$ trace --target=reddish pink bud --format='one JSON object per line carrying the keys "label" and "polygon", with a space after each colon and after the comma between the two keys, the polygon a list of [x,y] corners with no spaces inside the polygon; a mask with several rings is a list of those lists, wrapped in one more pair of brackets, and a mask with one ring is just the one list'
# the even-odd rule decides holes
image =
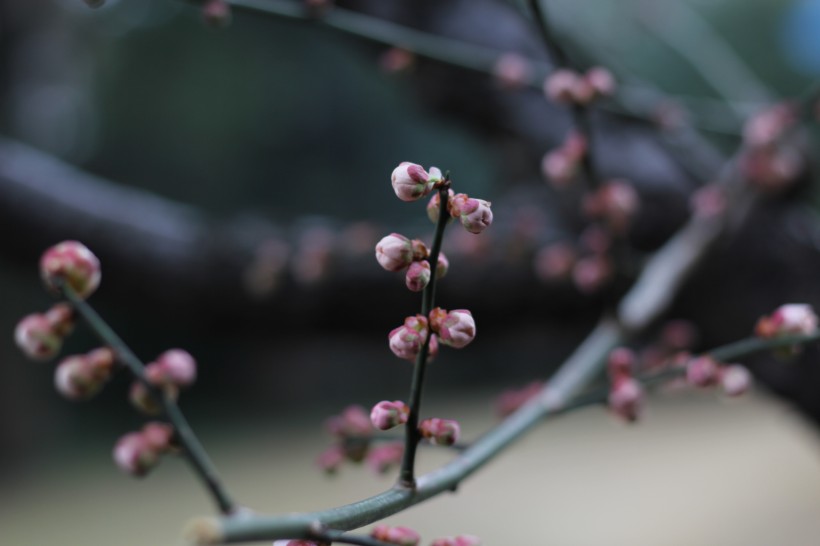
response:
{"label": "reddish pink bud", "polygon": [[635,353],[631,349],[624,347],[618,347],[610,352],[608,358],[608,372],[611,379],[615,382],[621,378],[631,377],[637,359]]}
{"label": "reddish pink bud", "polygon": [[578,162],[587,154],[587,140],[582,134],[576,131],[572,131],[568,135],[561,147],[571,160]]}
{"label": "reddish pink bud", "polygon": [[642,409],[644,398],[644,392],[643,388],[639,382],[632,378],[627,377],[623,377],[614,382],[609,394],[608,403],[610,410],[617,416],[625,421],[630,422],[636,421],[639,416]]}
{"label": "reddish pink bud", "polygon": [[58,365],[55,371],[55,386],[58,392],[70,400],[82,400],[90,398],[100,390],[109,377],[108,370],[100,369],[85,355],[77,355],[65,358]]}
{"label": "reddish pink bud", "polygon": [[284,541],[275,541],[273,546],[330,546],[330,543],[322,541],[315,541],[299,539]]}
{"label": "reddish pink bud", "polygon": [[529,384],[521,389],[504,391],[496,400],[496,413],[503,418],[513,413],[531,399],[539,394],[544,387],[544,382],[536,381]]}
{"label": "reddish pink bud", "polygon": [[534,263],[536,273],[539,278],[546,282],[552,282],[567,279],[571,272],[577,258],[577,254],[573,246],[567,243],[559,242],[547,246],[540,249],[535,256]]}
{"label": "reddish pink bud", "polygon": [[413,245],[407,237],[397,233],[393,233],[379,240],[375,248],[376,256],[377,260],[382,267],[388,271],[395,272],[403,270],[413,262]]}
{"label": "reddish pink bud", "polygon": [[435,359],[438,355],[439,349],[438,337],[435,333],[431,333],[430,338],[428,350],[428,357],[427,361],[428,363]]}
{"label": "reddish pink bud", "polygon": [[150,422],[143,426],[141,433],[147,446],[157,453],[163,453],[169,451],[172,446],[172,440],[174,437],[174,429],[170,424],[158,422]]}
{"label": "reddish pink bud", "polygon": [[517,89],[526,86],[532,75],[532,67],[529,61],[524,58],[520,55],[515,53],[506,53],[498,58],[493,68],[493,74],[502,87],[509,89]]}
{"label": "reddish pink bud", "polygon": [[317,466],[326,473],[332,474],[338,471],[345,458],[345,451],[340,445],[334,445],[329,448],[320,454],[316,461]]}
{"label": "reddish pink bud", "polygon": [[432,190],[432,184],[430,181],[430,175],[419,165],[407,162],[403,162],[393,170],[391,178],[394,191],[399,199],[407,202],[416,200],[427,195]]}
{"label": "reddish pink bud", "polygon": [[700,188],[693,193],[690,198],[690,208],[695,216],[702,218],[713,218],[723,213],[726,208],[726,196],[723,189],[718,186],[710,184]]}
{"label": "reddish pink bud", "polygon": [[469,310],[454,310],[447,313],[443,319],[436,320],[436,325],[435,330],[439,336],[439,340],[442,344],[459,349],[464,347],[470,343],[475,337],[476,333],[476,328],[474,318]]}
{"label": "reddish pink bud", "polygon": [[197,373],[197,364],[193,357],[187,352],[181,349],[171,349],[164,352],[157,358],[156,362],[162,369],[169,382],[179,387],[186,387],[192,385],[196,379]]}
{"label": "reddish pink bud", "polygon": [[228,25],[231,20],[231,8],[227,1],[223,0],[206,0],[206,2],[202,8],[202,14],[203,20],[208,26],[215,27],[220,27]]}
{"label": "reddish pink bud", "polygon": [[713,386],[718,380],[719,367],[717,361],[710,356],[704,355],[690,360],[686,366],[686,380],[690,385],[698,387],[706,387]]}
{"label": "reddish pink bud", "polygon": [[408,71],[414,66],[416,59],[415,53],[402,48],[394,47],[388,49],[381,54],[378,62],[379,66],[384,72],[392,74]]}
{"label": "reddish pink bud", "polygon": [[787,127],[794,123],[795,118],[793,109],[787,104],[778,104],[753,116],[749,119],[744,127],[743,134],[745,144],[750,147],[766,147],[774,145],[781,137]]}
{"label": "reddish pink bud", "polygon": [[365,461],[366,465],[374,472],[378,474],[383,474],[400,464],[404,453],[404,445],[400,442],[391,442],[372,448],[368,454]]}
{"label": "reddish pink bud", "polygon": [[407,422],[409,411],[408,405],[401,401],[381,401],[372,408],[370,415],[370,421],[375,428],[381,430],[388,430]]}
{"label": "reddish pink bud", "polygon": [[604,220],[615,233],[621,234],[625,233],[633,217],[638,210],[640,201],[637,193],[630,184],[622,180],[612,180],[599,188],[595,193],[587,196],[584,200],[584,212],[590,218]]}
{"label": "reddish pink bud", "polygon": [[586,72],[584,78],[593,91],[596,96],[609,96],[613,94],[615,90],[616,84],[615,80],[612,74],[608,69],[601,67],[593,67]]}
{"label": "reddish pink bud", "polygon": [[429,262],[425,261],[416,261],[411,264],[406,273],[406,285],[409,290],[416,292],[422,291],[429,283],[431,276],[431,271]]}
{"label": "reddish pink bud", "polygon": [[449,269],[449,260],[443,252],[440,252],[438,258],[436,269],[436,278],[439,279],[443,278],[447,273]]}
{"label": "reddish pink bud", "polygon": [[466,194],[456,194],[450,202],[451,210],[451,214],[458,218],[467,231],[476,234],[480,233],[486,229],[493,222],[493,214],[491,208],[491,203],[480,199],[469,198]]}
{"label": "reddish pink bud", "polygon": [[[433,193],[433,195],[429,201],[426,209],[428,217],[434,224],[437,224],[439,219],[441,209],[440,198],[440,194],[438,191]],[[452,189],[448,189],[448,201],[446,205],[449,214],[450,207],[450,203],[454,196],[455,195]]]}
{"label": "reddish pink bud", "polygon": [[481,542],[478,537],[470,535],[460,535],[455,537],[446,537],[437,539],[431,543],[431,546],[480,546]]}
{"label": "reddish pink bud", "polygon": [[411,529],[406,527],[390,527],[386,525],[377,525],[371,532],[372,537],[378,540],[399,546],[417,546],[420,541],[420,537],[418,533]]}
{"label": "reddish pink bud", "polygon": [[608,257],[600,255],[591,255],[580,259],[576,263],[572,273],[573,281],[580,292],[588,294],[596,292],[604,286],[611,278],[613,274],[612,265]]}
{"label": "reddish pink bud", "polygon": [[818,318],[809,304],[784,304],[775,310],[771,316],[759,319],[755,331],[759,337],[769,338],[793,335],[812,335],[818,332]]}
{"label": "reddish pink bud", "polygon": [[52,290],[57,291],[59,285],[64,284],[71,288],[79,297],[84,299],[91,295],[99,286],[101,277],[100,263],[96,256],[86,247],[77,241],[65,241],[48,249],[42,256],[40,262],[40,270],[41,276],[47,287]]}
{"label": "reddish pink bud", "polygon": [[725,394],[731,397],[739,396],[745,394],[751,387],[753,383],[753,379],[747,368],[741,365],[733,364],[722,368],[719,373],[719,380],[722,388]]}
{"label": "reddish pink bud", "polygon": [[16,326],[14,335],[16,344],[27,357],[36,360],[46,360],[56,355],[62,346],[63,338],[54,329],[52,323],[45,314],[30,314],[22,319]]}
{"label": "reddish pink bud", "polygon": [[[134,407],[145,414],[154,416],[162,413],[162,406],[159,400],[152,395],[142,382],[138,381],[134,381],[131,386],[129,393],[129,399]],[[164,394],[176,400],[178,393],[175,387],[169,385],[164,387]]]}
{"label": "reddish pink bud", "polygon": [[419,426],[419,431],[422,437],[429,439],[432,444],[437,445],[450,446],[456,443],[460,436],[460,426],[457,421],[438,418],[430,418],[422,421]]}
{"label": "reddish pink bud", "polygon": [[662,343],[667,347],[673,351],[679,351],[692,349],[698,340],[698,334],[697,329],[691,322],[684,320],[673,320],[666,323],[663,328],[660,335]]}
{"label": "reddish pink bud", "polygon": [[555,188],[564,188],[574,181],[579,171],[579,162],[573,158],[562,148],[552,150],[544,155],[541,164],[541,169],[544,176]]}
{"label": "reddish pink bud", "polygon": [[344,409],[340,415],[334,416],[328,419],[325,424],[326,428],[331,434],[340,438],[357,437],[366,437],[372,435],[372,430],[369,415],[364,407],[357,405],[351,405]]}
{"label": "reddish pink bud", "polygon": [[414,360],[421,349],[426,339],[428,332],[427,319],[421,315],[416,315],[415,317],[406,317],[404,325],[391,331],[389,335],[389,345],[394,354],[400,358],[410,360]]}
{"label": "reddish pink bud", "polygon": [[589,105],[596,97],[596,93],[589,81],[583,77],[579,76],[572,89],[572,102],[579,105]]}
{"label": "reddish pink bud", "polygon": [[72,332],[74,327],[74,312],[70,305],[63,303],[57,303],[44,314],[51,325],[53,331],[59,336],[64,338]]}
{"label": "reddish pink bud", "polygon": [[544,83],[544,92],[547,97],[554,102],[561,104],[572,104],[576,99],[576,91],[581,78],[575,71],[567,69],[559,69],[552,72],[547,78]]}
{"label": "reddish pink bud", "polygon": [[102,348],[95,349],[86,354],[86,357],[98,373],[108,376],[113,368],[116,356],[113,350],[108,347],[100,347]]}
{"label": "reddish pink bud", "polygon": [[143,476],[158,463],[158,453],[152,449],[143,434],[136,432],[132,432],[121,437],[117,442],[113,451],[113,457],[116,464],[122,471],[135,476]]}
{"label": "reddish pink bud", "polygon": [[747,180],[759,190],[770,193],[777,193],[790,187],[800,173],[805,167],[805,160],[795,149],[786,147],[774,147],[774,148],[749,149],[742,156],[740,162],[741,169]]}

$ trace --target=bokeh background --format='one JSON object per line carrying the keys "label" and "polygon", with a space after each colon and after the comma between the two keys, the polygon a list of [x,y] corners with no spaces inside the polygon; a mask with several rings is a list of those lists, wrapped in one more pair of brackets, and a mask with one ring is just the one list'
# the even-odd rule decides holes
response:
{"label": "bokeh background", "polygon": [[[109,460],[114,441],[143,422],[125,401],[128,380],[119,376],[95,400],[78,405],[61,400],[52,388],[53,364],[27,363],[13,346],[11,333],[18,318],[52,303],[37,279],[36,261],[43,248],[69,237],[86,241],[103,260],[103,286],[91,301],[146,361],[174,345],[186,348],[200,361],[200,383],[180,400],[237,499],[264,512],[324,508],[380,491],[391,482],[355,467],[328,481],[311,463],[329,440],[320,428],[324,418],[349,404],[405,397],[411,369],[388,353],[385,334],[417,308],[417,298],[372,260],[372,243],[390,231],[431,235],[422,205],[398,203],[388,184],[389,172],[403,159],[450,169],[459,190],[493,201],[497,223],[484,244],[454,234],[448,242],[452,270],[439,289],[443,306],[473,308],[480,333],[470,349],[444,352],[430,372],[429,412],[460,419],[468,440],[494,423],[492,400],[501,390],[547,376],[630,282],[629,271],[595,294],[540,281],[532,257],[543,243],[578,235],[580,222],[568,201],[545,185],[537,167],[544,152],[561,141],[569,123],[565,112],[547,103],[537,90],[507,92],[486,76],[421,59],[398,74],[383,69],[386,47],[330,30],[317,23],[235,13],[228,29],[205,28],[195,7],[170,0],[111,0],[97,11],[78,0],[3,0],[0,4],[0,314],[0,480],[0,545],[179,544],[183,523],[211,508],[182,462],[168,459],[145,481],[123,476]],[[487,544],[806,545],[820,534],[820,467],[816,423],[820,414],[820,376],[815,348],[788,364],[765,357],[749,362],[762,384],[743,404],[725,404],[709,392],[654,396],[646,423],[626,429],[595,407],[546,425],[465,484],[457,495],[437,499],[390,520],[414,526],[427,538],[465,532],[482,536]],[[672,97],[719,152],[736,147],[744,118],[774,99],[797,95],[820,74],[820,1],[708,0],[551,0],[546,3],[572,56],[582,64],[605,63],[633,92]],[[769,204],[709,262],[676,302],[672,315],[698,323],[702,348],[747,335],[757,317],[785,301],[820,302],[816,190],[807,177],[799,190]],[[604,112],[598,117],[602,171],[634,180],[645,204],[630,240],[637,254],[650,251],[687,218],[687,196],[705,181],[671,158],[651,127]],[[358,0],[338,4],[458,40],[541,59],[545,55],[518,2]],[[94,338],[81,325],[67,343],[66,354],[90,349]],[[446,455],[425,453],[422,463],[431,468]]]}

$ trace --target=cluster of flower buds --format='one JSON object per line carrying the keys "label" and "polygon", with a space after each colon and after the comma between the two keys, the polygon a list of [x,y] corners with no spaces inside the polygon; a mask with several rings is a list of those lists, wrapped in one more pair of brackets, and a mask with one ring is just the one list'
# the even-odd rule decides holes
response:
{"label": "cluster of flower buds", "polygon": [[[389,346],[392,352],[400,358],[412,361],[414,361],[423,347],[428,335],[428,320],[422,315],[414,315],[406,318],[403,325],[392,330],[388,335]],[[434,359],[438,353],[438,337],[435,333],[429,334],[428,357],[428,361]]]}
{"label": "cluster of flower buds", "polygon": [[[146,365],[144,373],[146,382],[152,386],[162,390],[165,395],[173,399],[178,396],[179,389],[191,386],[196,379],[197,369],[196,361],[189,353],[181,349],[172,349],[162,353],[155,361]],[[136,380],[132,383],[129,396],[134,407],[149,415],[156,415],[162,412],[162,407],[142,381]]]}
{"label": "cluster of flower buds", "polygon": [[392,527],[385,525],[376,525],[371,532],[371,536],[375,539],[390,544],[398,546],[417,546],[421,539],[420,535],[415,531],[407,527],[398,526]]}
{"label": "cluster of flower buds", "polygon": [[111,349],[104,347],[92,351],[86,354],[69,356],[61,361],[56,368],[54,381],[56,390],[66,398],[70,400],[82,400],[89,399],[102,389],[104,385],[111,377],[115,360],[115,355]]}
{"label": "cluster of flower buds", "polygon": [[437,418],[430,418],[422,421],[419,425],[419,432],[423,438],[429,440],[431,444],[439,446],[451,446],[457,443],[460,437],[460,426],[458,422],[453,420]]}
{"label": "cluster of flower buds", "polygon": [[[479,234],[492,224],[493,216],[490,202],[480,199],[472,198],[463,193],[454,194],[451,190],[448,196],[447,210],[451,218],[457,218],[467,231],[474,234]],[[429,218],[436,224],[440,209],[440,199],[437,193],[431,200],[427,208]]]}
{"label": "cluster of flower buds", "polygon": [[445,537],[434,540],[431,544],[431,546],[481,546],[481,542],[478,537],[471,535],[460,535],[455,537]]}
{"label": "cluster of flower buds", "polygon": [[743,136],[745,144],[741,165],[744,174],[749,181],[761,190],[773,192],[779,191],[789,186],[804,167],[804,160],[798,152],[784,141],[785,132],[796,122],[796,113],[792,104],[778,104],[761,112],[749,119],[744,128]]}
{"label": "cluster of flower buds", "polygon": [[560,147],[554,149],[545,154],[541,163],[541,169],[544,176],[555,188],[565,188],[575,181],[580,170],[581,163],[587,152],[587,141],[582,135],[576,132],[571,132]]}
{"label": "cluster of flower buds", "polygon": [[431,331],[428,352],[429,358],[433,358],[437,355],[439,343],[458,349],[465,347],[475,338],[476,332],[475,321],[470,311],[462,309],[449,311],[436,307],[430,313],[430,321],[421,315],[407,317],[403,325],[391,331],[388,336],[389,345],[394,354],[400,358],[413,361],[421,350],[428,336],[428,326]]}
{"label": "cluster of flower buds", "polygon": [[143,476],[158,464],[160,455],[174,450],[174,431],[171,425],[158,422],[149,422],[139,431],[126,434],[117,441],[113,451],[113,457],[116,464],[122,471],[137,477]]}
{"label": "cluster of flower buds", "polygon": [[605,223],[614,235],[625,235],[640,205],[640,199],[633,186],[624,180],[616,179],[605,183],[584,198],[582,205],[583,212],[589,220],[599,220]]}
{"label": "cluster of flower buds", "polygon": [[591,224],[582,233],[577,247],[569,242],[561,241],[547,245],[538,251],[534,258],[534,268],[537,276],[545,282],[553,283],[571,280],[580,292],[587,294],[596,293],[611,280],[615,271],[609,252],[612,242],[611,232],[596,224]]}
{"label": "cluster of flower buds", "polygon": [[45,313],[36,313],[26,316],[17,324],[14,335],[16,344],[27,357],[36,360],[45,360],[53,357],[59,352],[65,339],[73,329],[74,317],[71,308],[66,304],[61,303],[55,305]]}
{"label": "cluster of flower buds", "polygon": [[747,368],[738,364],[722,364],[709,355],[703,355],[691,359],[686,362],[685,375],[687,384],[695,387],[704,388],[720,386],[726,395],[732,397],[739,396],[746,393],[752,387],[753,379]]}
{"label": "cluster of flower buds", "polygon": [[394,428],[407,422],[409,411],[408,405],[401,401],[382,401],[373,406],[370,415],[371,424],[377,429],[384,431]]}
{"label": "cluster of flower buds", "polygon": [[[406,270],[406,286],[412,291],[418,292],[423,290],[429,283],[431,276],[431,268],[428,260],[429,250],[423,242],[417,239],[412,240],[398,233],[393,233],[384,237],[376,244],[375,251],[376,259],[385,270],[395,272]],[[440,253],[437,260],[436,277],[441,278],[446,275],[450,264],[444,254]]]}
{"label": "cluster of flower buds", "polygon": [[611,351],[608,360],[608,371],[611,385],[608,400],[608,405],[613,414],[627,422],[633,422],[637,420],[641,412],[645,396],[643,387],[633,376],[633,371],[636,361],[634,351],[621,347]]}
{"label": "cluster of flower buds", "polygon": [[226,0],[206,0],[201,9],[202,18],[206,25],[213,27],[222,27],[228,25],[231,20],[231,8],[229,4]]}
{"label": "cluster of flower buds", "polygon": [[812,335],[818,332],[818,317],[809,304],[785,304],[777,308],[771,315],[762,317],[758,321],[755,328],[756,335],[763,338],[773,338],[791,336]]}
{"label": "cluster of flower buds", "polygon": [[610,71],[602,67],[592,67],[584,75],[571,69],[564,68],[553,71],[546,79],[544,83],[544,93],[552,101],[561,104],[587,105],[600,97],[613,95],[616,87],[616,82]]}

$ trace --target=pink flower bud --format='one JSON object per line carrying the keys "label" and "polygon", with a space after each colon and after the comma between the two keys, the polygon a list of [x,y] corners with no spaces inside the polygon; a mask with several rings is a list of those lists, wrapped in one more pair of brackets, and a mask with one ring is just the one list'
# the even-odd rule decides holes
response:
{"label": "pink flower bud", "polygon": [[414,201],[427,195],[431,190],[430,176],[420,165],[407,162],[403,162],[393,170],[391,178],[394,191],[399,199],[409,202]]}
{"label": "pink flower bud", "polygon": [[701,218],[712,218],[722,214],[725,210],[727,205],[725,192],[722,188],[713,184],[701,187],[691,195],[689,204],[693,214]]}
{"label": "pink flower bud", "polygon": [[793,335],[814,335],[818,330],[818,318],[809,304],[785,304],[776,309],[770,317],[761,317],[756,326],[756,334],[761,337],[768,338]]}
{"label": "pink flower bud", "polygon": [[632,378],[624,377],[614,382],[609,394],[608,403],[610,410],[617,416],[627,422],[633,422],[637,420],[642,409],[644,398],[644,392],[643,388],[639,382]]}
{"label": "pink flower bud", "polygon": [[157,358],[156,362],[162,369],[169,382],[179,387],[186,387],[192,385],[196,379],[197,373],[197,364],[193,357],[187,352],[181,349],[171,349],[163,353]]}
{"label": "pink flower bud", "polygon": [[403,270],[413,262],[413,246],[410,240],[406,237],[397,233],[393,233],[379,240],[375,248],[376,256],[377,260],[382,267],[388,271],[395,272]]}
{"label": "pink flower bud", "polygon": [[338,445],[334,445],[329,448],[320,454],[316,461],[317,466],[326,473],[333,474],[338,471],[345,458],[345,453],[343,448]]}
{"label": "pink flower bud", "polygon": [[70,305],[63,303],[57,303],[44,314],[51,325],[53,331],[59,336],[65,338],[73,331],[74,325],[74,312]]}
{"label": "pink flower bud", "polygon": [[744,127],[743,132],[744,142],[747,146],[759,148],[772,146],[780,139],[786,128],[795,122],[794,110],[787,104],[778,104],[749,118]]}
{"label": "pink flower bud", "polygon": [[457,421],[438,418],[430,418],[422,421],[419,426],[419,431],[422,437],[429,439],[432,444],[437,445],[450,446],[456,443],[460,436],[460,426]]}
{"label": "pink flower bud", "polygon": [[559,148],[550,151],[544,155],[541,164],[541,169],[544,176],[555,188],[565,188],[576,178],[579,168],[579,162],[570,157],[563,149]]}
{"label": "pink flower bud", "polygon": [[391,331],[389,335],[389,345],[394,354],[400,358],[410,360],[414,360],[421,349],[426,339],[428,331],[427,323],[427,319],[421,315],[417,315],[413,317],[406,317],[404,325]]}
{"label": "pink flower bud", "polygon": [[506,53],[498,58],[493,68],[493,74],[502,87],[509,89],[518,89],[525,86],[532,76],[532,68],[528,60],[515,53]]}
{"label": "pink flower bud", "polygon": [[116,464],[122,471],[135,476],[143,476],[158,463],[158,453],[152,449],[143,434],[136,432],[132,432],[121,437],[117,442],[113,451],[113,457]]}
{"label": "pink flower bud", "polygon": [[428,173],[429,179],[429,183],[433,185],[433,188],[438,187],[439,183],[443,181],[444,177],[442,172],[439,168],[435,167],[430,167]]}
{"label": "pink flower bud", "polygon": [[77,355],[65,358],[58,365],[55,371],[55,386],[58,392],[70,400],[82,400],[90,398],[98,392],[108,378],[108,372],[98,368],[84,355]]}
{"label": "pink flower bud", "polygon": [[422,291],[429,283],[431,276],[431,271],[429,262],[425,261],[414,261],[407,270],[406,277],[406,285],[409,290],[416,292]]}
{"label": "pink flower bud", "polygon": [[596,96],[609,96],[614,93],[616,85],[615,80],[612,74],[608,69],[601,67],[593,67],[587,71],[584,78],[593,91]]}
{"label": "pink flower bud", "polygon": [[[475,337],[476,333],[476,328],[474,318],[469,310],[455,310],[447,312],[445,316],[441,319],[441,309],[437,308],[433,310],[434,314],[438,310],[436,317],[434,329],[439,335],[439,341],[443,344],[459,349],[464,347],[470,343]],[[431,312],[431,320],[434,315]]]}
{"label": "pink flower bud", "polygon": [[446,537],[437,539],[432,542],[430,546],[480,546],[481,542],[478,537],[470,535],[460,535],[456,537]]}
{"label": "pink flower bud", "polygon": [[370,420],[373,426],[380,430],[388,430],[407,422],[409,411],[408,405],[401,401],[381,401],[374,406],[370,414]]}
{"label": "pink flower bud", "polygon": [[622,378],[627,378],[632,376],[632,372],[636,362],[636,355],[631,349],[624,347],[619,347],[614,349],[609,353],[608,360],[608,372],[610,377],[614,382]]}
{"label": "pink flower bud", "polygon": [[372,430],[369,416],[365,408],[359,405],[352,405],[345,408],[340,415],[334,416],[328,419],[325,424],[326,429],[333,435],[340,438],[357,437],[367,437],[372,434]]}
{"label": "pink flower bud", "polygon": [[400,546],[417,546],[420,541],[420,537],[418,533],[411,529],[406,527],[390,527],[386,525],[377,525],[371,532],[371,536],[377,540]]}
{"label": "pink flower bud", "polygon": [[709,387],[714,385],[718,381],[719,367],[717,361],[710,356],[704,355],[690,360],[686,366],[686,380],[690,385],[698,387]]}
{"label": "pink flower bud", "polygon": [[467,231],[476,234],[480,233],[486,229],[493,222],[493,214],[491,208],[491,203],[480,199],[469,198],[466,194],[456,194],[451,201],[451,213],[459,219]]}
{"label": "pink flower bud", "polygon": [[[133,406],[140,411],[145,414],[154,416],[162,413],[162,406],[160,401],[139,381],[134,381],[131,386],[129,393],[129,399]],[[164,389],[164,394],[174,399],[177,397],[178,392],[174,386],[166,386]]]}
{"label": "pink flower bud", "polygon": [[573,246],[567,243],[559,242],[541,248],[536,254],[534,260],[534,265],[536,274],[542,281],[551,282],[567,279],[571,272],[577,258],[577,254]]}
{"label": "pink flower bud", "polygon": [[597,255],[591,255],[578,260],[573,269],[572,276],[575,284],[579,291],[586,294],[590,294],[595,292],[602,288],[611,278],[613,274],[613,270],[611,262],[607,256]]}
{"label": "pink flower bud", "polygon": [[[440,199],[440,194],[438,191],[433,193],[433,195],[427,205],[426,209],[428,217],[434,224],[438,223],[441,208]],[[447,209],[449,212],[449,203],[455,194],[451,188],[448,192],[448,198]]]}
{"label": "pink flower bud", "polygon": [[391,74],[407,71],[413,67],[417,58],[412,52],[402,48],[392,47],[383,52],[379,58],[378,64],[382,71]]}
{"label": "pink flower bud", "polygon": [[223,0],[206,0],[206,2],[202,8],[202,14],[203,20],[208,26],[215,27],[222,27],[228,25],[231,20],[231,8],[227,1]]}
{"label": "pink flower bud", "polygon": [[721,386],[725,394],[731,397],[739,396],[745,394],[751,387],[753,383],[753,379],[747,368],[741,365],[733,364],[722,368],[719,373]]}
{"label": "pink flower bud", "polygon": [[496,400],[496,412],[501,419],[511,414],[517,410],[531,399],[539,394],[544,387],[544,383],[539,381],[535,381],[520,389],[504,391]]}
{"label": "pink flower bud", "polygon": [[41,276],[47,287],[54,291],[58,291],[58,286],[63,283],[72,289],[79,297],[84,299],[91,295],[99,286],[101,277],[101,270],[99,260],[88,248],[76,241],[65,241],[48,249],[42,256],[40,262],[40,270]]}
{"label": "pink flower bud", "polygon": [[46,360],[56,355],[62,346],[63,338],[54,329],[52,323],[45,314],[30,314],[22,319],[16,326],[14,335],[16,344],[27,357],[36,360]]}
{"label": "pink flower bud", "polygon": [[401,442],[392,442],[377,446],[371,449],[366,458],[365,463],[372,471],[378,474],[383,474],[400,464],[404,453],[404,444]]}
{"label": "pink flower bud", "polygon": [[436,269],[436,278],[439,279],[443,278],[447,273],[449,269],[449,260],[443,252],[440,252],[438,258]]}
{"label": "pink flower bud", "polygon": [[95,349],[86,354],[86,357],[97,372],[108,377],[112,371],[116,358],[114,351],[108,347],[100,347],[102,348]]}
{"label": "pink flower bud", "polygon": [[174,437],[174,429],[170,424],[158,422],[150,422],[143,426],[141,433],[148,447],[157,453],[163,453],[169,451],[172,445],[172,440]]}
{"label": "pink flower bud", "polygon": [[567,69],[559,69],[552,72],[547,78],[544,83],[544,92],[547,97],[554,102],[561,104],[570,104],[574,102],[576,98],[576,89],[580,81],[580,77],[575,71]]}
{"label": "pink flower bud", "polygon": [[621,234],[625,233],[633,217],[638,210],[640,201],[637,193],[630,184],[622,180],[612,180],[602,186],[593,194],[586,196],[583,205],[584,213],[590,218],[604,220],[615,233]]}
{"label": "pink flower bud", "polygon": [[664,325],[660,335],[662,343],[667,347],[673,351],[679,351],[692,349],[698,340],[698,334],[697,329],[691,322],[684,320],[673,320],[668,322]]}

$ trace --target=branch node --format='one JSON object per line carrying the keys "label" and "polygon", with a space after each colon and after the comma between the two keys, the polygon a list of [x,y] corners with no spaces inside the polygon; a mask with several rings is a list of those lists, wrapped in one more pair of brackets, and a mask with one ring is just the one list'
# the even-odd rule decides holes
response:
{"label": "branch node", "polygon": [[183,535],[186,541],[192,544],[199,545],[210,545],[222,543],[225,538],[223,534],[218,520],[210,517],[201,517],[190,521],[185,527],[183,531]]}

